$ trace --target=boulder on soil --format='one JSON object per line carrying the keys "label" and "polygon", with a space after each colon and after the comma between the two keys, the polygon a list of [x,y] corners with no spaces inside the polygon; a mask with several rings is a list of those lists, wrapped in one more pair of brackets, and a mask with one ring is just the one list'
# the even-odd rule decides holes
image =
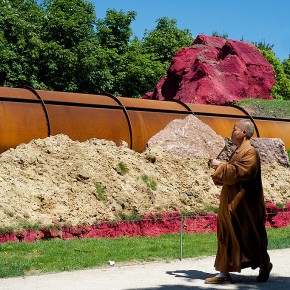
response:
{"label": "boulder on soil", "polygon": [[192,158],[210,158],[218,155],[225,145],[225,141],[221,136],[217,135],[215,131],[206,124],[193,115],[188,115],[186,118],[173,120],[162,130],[152,137],[148,142],[148,148],[151,149],[155,148],[165,150],[163,151],[168,151],[174,155]]}
{"label": "boulder on soil", "polygon": [[[259,152],[262,163],[273,164],[271,163],[276,163],[284,167],[289,167],[289,161],[287,152],[284,144],[282,140],[278,138],[251,138],[250,142],[251,142],[252,146],[256,148]],[[219,156],[219,159],[224,160],[228,160],[236,147],[231,141],[230,138],[225,138],[225,145],[224,149]]]}
{"label": "boulder on soil", "polygon": [[[170,122],[165,128],[149,139],[147,146],[149,151],[155,149],[169,152],[174,155],[191,158],[198,158],[202,159],[211,157],[226,161],[230,158],[236,147],[232,142],[230,138],[224,138],[216,134],[216,132],[206,124],[193,115],[189,115],[183,119],[177,119]],[[251,138],[251,143],[259,152],[262,163],[270,164],[275,163],[286,168],[289,167],[289,158],[284,144],[282,140],[278,138]]]}
{"label": "boulder on soil", "polygon": [[274,71],[269,63],[254,45],[246,42],[231,40],[226,40],[222,38],[203,35],[198,35],[190,47],[179,50],[173,58],[169,69],[166,76],[163,77],[156,86],[153,92],[146,93],[143,98],[159,100],[180,100],[186,103],[213,104],[219,105],[232,103],[247,98],[272,99],[270,91],[275,82]]}

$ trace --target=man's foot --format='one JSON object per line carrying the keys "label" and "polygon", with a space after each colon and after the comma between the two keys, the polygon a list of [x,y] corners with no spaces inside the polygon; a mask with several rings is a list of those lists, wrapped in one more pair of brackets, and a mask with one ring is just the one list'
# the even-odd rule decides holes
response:
{"label": "man's foot", "polygon": [[212,277],[205,279],[205,284],[217,284],[232,283],[232,280],[230,275],[228,273],[226,276],[218,277],[219,276]]}
{"label": "man's foot", "polygon": [[265,282],[269,279],[270,273],[272,269],[273,265],[274,264],[270,263],[268,269],[260,269],[259,274],[257,277],[257,281],[260,282]]}

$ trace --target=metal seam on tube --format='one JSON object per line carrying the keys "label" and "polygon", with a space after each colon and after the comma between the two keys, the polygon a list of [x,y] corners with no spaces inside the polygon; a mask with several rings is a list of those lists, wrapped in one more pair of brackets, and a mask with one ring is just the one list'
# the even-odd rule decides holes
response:
{"label": "metal seam on tube", "polygon": [[116,101],[122,108],[123,110],[128,123],[129,130],[130,144],[129,148],[132,149],[133,149],[133,144],[132,127],[131,122],[126,108],[120,100],[116,97],[110,94],[111,93],[102,92],[101,94],[109,97]]}
{"label": "metal seam on tube", "polygon": [[249,117],[253,124],[255,128],[257,135],[258,139],[260,136],[257,125],[256,124],[254,120],[250,114],[244,109],[243,108],[238,106],[239,105],[231,104],[230,105],[230,106],[238,109],[244,113]]}
{"label": "metal seam on tube", "polygon": [[35,89],[29,86],[25,86],[27,85],[19,87],[25,89],[26,89],[32,92],[37,98],[38,100],[39,98],[42,108],[43,108],[46,120],[48,133],[48,135],[49,137],[51,132],[50,127],[50,123],[48,113],[44,102],[40,96]]}
{"label": "metal seam on tube", "polygon": [[[138,150],[143,150],[148,138],[156,133],[172,120],[193,114],[212,128],[216,128],[221,136],[228,136],[234,122],[243,118],[250,120],[254,126],[256,136],[266,138],[280,138],[285,144],[286,148],[290,148],[289,131],[290,119],[252,116],[243,108],[229,103],[222,108],[215,106],[185,103],[179,100],[152,102],[148,100],[133,100],[128,98],[116,97],[108,93],[97,93],[101,95],[89,95],[83,100],[74,93],[67,98],[60,92],[46,92],[26,86],[13,91],[14,88],[0,87],[0,103],[4,103],[0,112],[5,118],[3,123],[8,122],[9,128],[19,122],[23,120],[32,126],[28,133],[17,135],[16,140],[11,139],[8,127],[3,125],[0,130],[6,136],[0,144],[5,150],[10,146],[14,146],[27,141],[31,138],[41,137],[52,134],[56,128],[58,132],[67,133],[69,137],[79,140],[100,137],[115,141],[117,145],[122,140],[127,140],[129,149]],[[84,121],[89,121],[91,117],[102,125],[97,131],[90,128],[84,131],[81,127],[77,132],[72,129],[69,118],[76,116]],[[69,111],[65,121],[59,114]],[[19,116],[15,117],[15,123],[10,117],[19,112]],[[35,122],[36,117],[41,123]],[[95,111],[89,108],[101,109]],[[89,118],[85,115],[89,111]],[[42,108],[38,108],[41,102]],[[28,115],[26,109],[30,111]],[[115,121],[111,122],[112,117]]]}
{"label": "metal seam on tube", "polygon": [[183,106],[183,107],[187,109],[187,112],[188,110],[191,114],[195,115],[195,114],[188,105],[180,100],[171,100],[174,102],[178,103]]}

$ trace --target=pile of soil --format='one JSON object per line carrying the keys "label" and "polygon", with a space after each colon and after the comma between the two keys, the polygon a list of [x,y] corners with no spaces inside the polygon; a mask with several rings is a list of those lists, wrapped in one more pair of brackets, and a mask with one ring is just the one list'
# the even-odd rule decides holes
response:
{"label": "pile of soil", "polygon": [[[10,149],[0,155],[0,228],[20,225],[24,223],[48,225],[56,223],[73,224],[92,224],[99,220],[116,220],[121,214],[126,215],[180,211],[187,211],[191,212],[204,209],[210,206],[218,206],[219,201],[220,187],[215,186],[210,177],[212,170],[207,168],[207,159],[201,158],[186,158],[156,149],[142,153],[137,153],[129,148],[124,144],[118,148],[112,141],[93,139],[84,142],[74,141],[64,135],[58,135],[47,138],[34,140],[27,144],[22,144],[15,149]],[[265,198],[277,204],[284,204],[290,201],[290,169],[274,164],[262,164],[262,170]]]}

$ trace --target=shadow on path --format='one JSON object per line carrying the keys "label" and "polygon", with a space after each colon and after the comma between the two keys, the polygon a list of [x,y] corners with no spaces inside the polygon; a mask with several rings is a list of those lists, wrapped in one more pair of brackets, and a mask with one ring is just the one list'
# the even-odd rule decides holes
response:
{"label": "shadow on path", "polygon": [[[150,287],[138,288],[138,290],[157,290],[155,289],[164,290],[172,290],[195,289],[240,289],[245,290],[256,289],[271,290],[286,289],[290,290],[290,277],[276,276],[270,277],[268,281],[264,283],[260,283],[256,281],[256,276],[251,276],[239,274],[231,274],[232,279],[233,283],[232,284],[214,285],[204,284],[204,280],[208,277],[210,277],[214,274],[196,270],[178,270],[176,271],[167,271],[166,274],[176,276],[174,277],[187,279],[192,285],[190,286],[174,284],[170,285],[161,285],[157,287]],[[194,283],[198,282],[197,285]],[[203,284],[203,286],[199,285]]]}

